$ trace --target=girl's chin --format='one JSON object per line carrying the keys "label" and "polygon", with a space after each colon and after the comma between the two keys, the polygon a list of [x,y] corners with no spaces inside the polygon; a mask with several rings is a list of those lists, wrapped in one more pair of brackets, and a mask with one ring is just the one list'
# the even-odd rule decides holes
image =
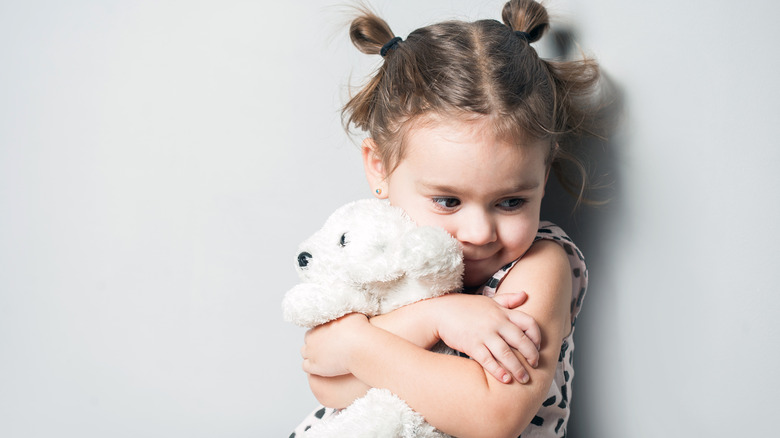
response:
{"label": "girl's chin", "polygon": [[501,258],[497,257],[491,257],[485,259],[474,261],[466,261],[463,281],[465,287],[472,287],[481,286],[488,282],[496,272],[498,272],[505,264]]}
{"label": "girl's chin", "polygon": [[465,272],[463,279],[464,287],[475,287],[484,285],[492,276],[492,273],[487,274],[480,272],[471,272],[467,269]]}

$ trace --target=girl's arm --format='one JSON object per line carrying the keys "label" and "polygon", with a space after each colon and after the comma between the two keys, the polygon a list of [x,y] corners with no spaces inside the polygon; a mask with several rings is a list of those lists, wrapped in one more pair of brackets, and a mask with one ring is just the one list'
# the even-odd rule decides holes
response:
{"label": "girl's arm", "polygon": [[494,379],[474,360],[432,353],[369,323],[365,316],[353,314],[309,332],[304,350],[304,369],[307,373],[322,375],[337,375],[349,372],[370,387],[388,388],[425,417],[428,422],[448,434],[464,437],[517,437],[528,424],[538,410],[552,382],[563,337],[568,333],[570,325],[569,307],[571,296],[571,281],[569,264],[565,252],[554,242],[541,241],[536,243],[506,277],[498,292],[525,290],[530,298],[521,308],[538,322],[543,337],[538,368],[532,369],[518,353],[530,375],[530,383],[523,385],[516,381],[506,385]]}
{"label": "girl's arm", "polygon": [[[527,378],[527,373],[510,344],[522,351],[527,361],[533,364],[538,363],[540,337],[539,328],[535,321],[523,312],[514,310],[528,299],[525,292],[498,294],[494,300],[480,296],[453,294],[446,298],[441,297],[412,304],[370,319],[371,324],[403,338],[419,347],[429,350],[441,339],[439,332],[444,324],[437,324],[434,315],[441,317],[445,315],[459,321],[458,327],[449,330],[449,335],[444,337],[447,343],[475,359],[496,379],[508,383],[513,377],[523,383]],[[325,406],[336,408],[346,407],[357,398],[363,396],[370,387],[349,374],[330,377],[309,375],[309,383],[313,394]]]}

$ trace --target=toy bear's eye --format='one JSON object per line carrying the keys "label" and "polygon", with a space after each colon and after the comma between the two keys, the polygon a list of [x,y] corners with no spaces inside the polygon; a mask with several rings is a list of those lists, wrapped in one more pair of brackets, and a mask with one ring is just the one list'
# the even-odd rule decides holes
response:
{"label": "toy bear's eye", "polygon": [[339,245],[342,247],[344,247],[346,246],[348,242],[346,238],[346,233],[342,234],[339,241]]}

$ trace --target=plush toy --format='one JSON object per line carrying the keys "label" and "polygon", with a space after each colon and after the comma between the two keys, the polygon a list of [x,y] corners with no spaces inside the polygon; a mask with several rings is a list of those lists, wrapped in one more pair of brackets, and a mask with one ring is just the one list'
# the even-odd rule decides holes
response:
{"label": "plush toy", "polygon": [[[288,291],[283,300],[284,319],[301,326],[312,327],[336,319],[348,313],[357,312],[372,316],[388,312],[412,302],[444,294],[461,288],[463,271],[462,253],[458,242],[444,230],[433,227],[419,227],[401,210],[384,201],[371,199],[352,202],[335,211],[320,230],[301,244],[297,257],[297,269],[302,282]],[[448,437],[427,423],[402,400],[385,389],[370,389],[366,395],[338,413],[316,424],[307,432],[306,437],[417,437]]]}

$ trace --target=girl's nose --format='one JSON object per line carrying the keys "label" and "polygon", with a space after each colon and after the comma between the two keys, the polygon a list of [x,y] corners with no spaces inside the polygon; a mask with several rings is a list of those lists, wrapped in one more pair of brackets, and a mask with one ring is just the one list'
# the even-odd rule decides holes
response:
{"label": "girl's nose", "polygon": [[479,246],[494,242],[497,238],[496,227],[493,218],[483,210],[474,210],[470,211],[462,211],[461,221],[459,223],[456,237],[461,243]]}

